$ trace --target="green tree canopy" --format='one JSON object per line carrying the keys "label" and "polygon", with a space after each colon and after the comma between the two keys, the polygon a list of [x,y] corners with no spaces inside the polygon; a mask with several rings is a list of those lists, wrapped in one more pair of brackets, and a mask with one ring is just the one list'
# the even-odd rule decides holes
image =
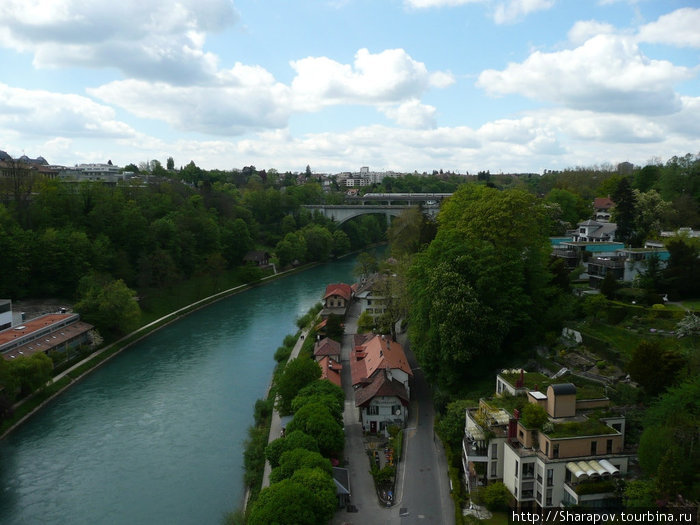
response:
{"label": "green tree canopy", "polygon": [[288,432],[285,436],[274,440],[268,444],[265,450],[265,455],[272,468],[279,466],[279,460],[282,454],[285,452],[299,448],[314,452],[318,452],[318,446],[315,439],[301,431],[297,430],[292,432]]}
{"label": "green tree canopy", "polygon": [[318,499],[308,487],[288,479],[281,481],[263,489],[252,507],[247,521],[248,525],[316,525],[324,522],[319,520],[323,510],[317,508]]}
{"label": "green tree canopy", "polygon": [[102,334],[124,334],[136,328],[139,324],[141,313],[140,308],[135,299],[135,292],[127,287],[122,280],[115,280],[95,274],[90,274],[82,279],[79,286],[80,300],[75,304],[75,308],[87,322],[94,324]]}
{"label": "green tree canopy", "polygon": [[321,454],[327,457],[332,457],[342,452],[345,442],[344,430],[342,425],[328,408],[321,402],[314,402],[303,405],[295,414],[294,417],[287,426],[287,430],[291,432],[300,430],[313,437],[317,443]]}
{"label": "green tree canopy", "polygon": [[320,453],[301,448],[297,448],[282,453],[279,459],[279,466],[271,470],[270,479],[270,483],[278,483],[283,480],[291,478],[295,471],[304,468],[319,468],[330,475],[332,472],[332,467],[330,461],[322,456]]}
{"label": "green tree canopy", "polygon": [[302,357],[292,360],[286,365],[276,384],[278,397],[277,404],[278,409],[283,415],[291,413],[291,405],[293,400],[301,389],[321,376],[321,371],[320,367],[314,360]]}
{"label": "green tree canopy", "polygon": [[464,186],[445,202],[438,218],[439,227],[436,237],[425,251],[417,254],[409,275],[408,285],[412,299],[410,314],[409,335],[418,358],[429,377],[440,386],[450,388],[458,386],[465,377],[490,363],[505,352],[510,352],[537,335],[534,321],[542,316],[554,292],[549,287],[551,278],[547,269],[550,247],[544,224],[546,220],[544,205],[533,196],[520,190],[501,191],[481,186]]}

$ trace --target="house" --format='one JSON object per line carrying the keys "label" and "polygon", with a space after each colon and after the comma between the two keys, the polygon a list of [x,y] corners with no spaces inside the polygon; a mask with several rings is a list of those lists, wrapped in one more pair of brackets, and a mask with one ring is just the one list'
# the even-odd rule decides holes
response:
{"label": "house", "polygon": [[321,369],[321,378],[329,381],[337,386],[342,387],[342,379],[341,377],[342,365],[339,360],[337,360],[329,356],[323,356],[316,360]]}
{"label": "house", "polygon": [[12,305],[11,300],[7,299],[0,299],[0,331],[12,326]]}
{"label": "house", "polygon": [[594,220],[597,222],[610,222],[612,208],[614,207],[614,202],[608,197],[598,197],[594,199],[593,205],[594,215]]}
{"label": "house", "polygon": [[261,251],[251,250],[244,255],[243,262],[246,263],[251,263],[257,266],[262,267],[267,266],[269,263],[270,254],[265,251]]}
{"label": "house", "polygon": [[92,340],[91,333],[93,326],[80,320],[80,315],[72,313],[61,313],[57,314],[46,314],[31,320],[24,322],[20,325],[0,331],[0,351],[4,359],[8,360],[13,359],[21,355],[28,356],[40,352],[47,354],[52,351],[66,351],[81,345],[91,344]]}
{"label": "house", "polygon": [[363,428],[370,432],[381,432],[391,425],[403,426],[407,418],[410,395],[409,379],[413,374],[402,346],[385,335],[371,334],[356,334],[354,338],[354,346],[351,352],[350,360],[352,384],[355,391],[355,402],[360,411],[360,418]]}
{"label": "house", "polygon": [[616,223],[604,222],[600,222],[592,220],[588,220],[579,224],[577,229],[573,234],[573,242],[609,242],[614,240],[615,234],[617,227]]}
{"label": "house", "polygon": [[344,283],[328,284],[323,297],[323,308],[320,314],[322,318],[326,318],[332,314],[338,315],[344,317],[353,295],[353,291],[350,285]]}
{"label": "house", "polygon": [[384,295],[382,281],[388,277],[375,274],[360,284],[355,294],[355,298],[359,301],[361,314],[366,312],[375,320],[386,312],[387,304],[387,297]]}
{"label": "house", "polygon": [[603,257],[615,255],[616,250],[624,248],[624,243],[620,242],[609,242],[581,241],[577,242],[569,241],[562,241],[553,246],[552,255],[556,257],[564,259],[565,263],[568,268],[574,268],[583,262],[587,262],[589,256],[591,255]]}
{"label": "house", "polygon": [[664,247],[647,247],[641,248],[617,249],[613,255],[593,257],[587,262],[587,271],[589,278],[589,283],[592,288],[599,288],[603,280],[608,273],[613,273],[616,280],[631,283],[638,276],[646,272],[649,259],[654,256],[658,257],[660,270],[665,268],[670,257],[670,253]]}
{"label": "house", "polygon": [[315,342],[314,347],[314,356],[317,361],[322,357],[327,356],[339,361],[341,358],[341,344],[327,337],[325,337]]}
{"label": "house", "polygon": [[[496,481],[502,481],[510,492],[517,508],[521,510],[540,510],[544,508],[575,505],[584,506],[600,506],[614,504],[617,480],[627,473],[631,455],[624,452],[625,417],[612,409],[603,385],[572,375],[554,380],[542,374],[511,371],[498,373],[495,397],[480,400],[478,406],[467,409],[466,414],[462,456],[468,490]],[[532,420],[524,421],[521,416],[528,404],[540,405],[546,414],[548,420],[538,428],[528,427]]]}

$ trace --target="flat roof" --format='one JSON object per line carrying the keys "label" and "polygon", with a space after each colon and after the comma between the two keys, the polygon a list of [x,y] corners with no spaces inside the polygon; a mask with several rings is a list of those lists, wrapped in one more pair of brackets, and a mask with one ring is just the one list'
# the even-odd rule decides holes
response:
{"label": "flat roof", "polygon": [[13,359],[21,355],[28,357],[37,352],[47,352],[93,329],[93,326],[82,321],[77,321],[65,326],[58,327],[56,331],[45,334],[24,344],[2,353],[2,357],[7,360]]}
{"label": "flat roof", "polygon": [[547,395],[539,391],[530,391],[529,394],[534,398],[538,400],[543,400],[547,399]]}
{"label": "flat roof", "polygon": [[57,324],[69,318],[78,315],[73,313],[67,313],[63,314],[47,314],[31,320],[25,321],[20,325],[0,331],[0,347],[5,344],[44,328],[48,326]]}

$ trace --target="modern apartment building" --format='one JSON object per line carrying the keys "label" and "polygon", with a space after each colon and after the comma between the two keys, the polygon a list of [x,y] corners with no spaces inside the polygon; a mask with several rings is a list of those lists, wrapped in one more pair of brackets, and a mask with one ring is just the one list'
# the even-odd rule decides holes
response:
{"label": "modern apartment building", "polygon": [[[603,385],[570,375],[555,381],[542,374],[510,370],[498,374],[495,397],[480,400],[479,406],[467,409],[463,450],[463,462],[466,483],[470,492],[480,486],[496,481],[502,481],[512,494],[515,508],[528,510],[575,505],[596,507],[608,505],[616,498],[617,479],[627,473],[631,455],[624,452],[625,417],[612,410]],[[529,404],[541,407],[547,416],[535,426],[524,415]]]}

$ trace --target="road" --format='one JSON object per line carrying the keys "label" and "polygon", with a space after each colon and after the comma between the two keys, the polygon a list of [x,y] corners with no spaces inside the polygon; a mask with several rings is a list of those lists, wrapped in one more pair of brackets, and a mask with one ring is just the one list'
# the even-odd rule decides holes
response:
{"label": "road", "polygon": [[450,525],[454,523],[453,503],[450,497],[447,466],[443,449],[434,439],[433,428],[434,414],[429,387],[408,346],[404,334],[399,339],[406,350],[408,360],[414,370],[414,377],[411,387],[411,401],[404,441],[404,461],[399,463],[395,505],[390,508],[381,506],[374,489],[374,484],[369,471],[369,460],[365,452],[361,426],[359,422],[359,413],[354,403],[354,394],[351,384],[349,356],[352,343],[352,337],[356,332],[356,322],[359,315],[359,304],[353,302],[346,317],[345,334],[342,347],[343,383],[346,396],[344,419],[346,436],[345,456],[349,464],[351,503],[357,507],[357,512],[350,513],[345,510],[336,513],[332,523],[338,525],[349,523],[367,525],[404,524],[420,523],[434,525]]}

